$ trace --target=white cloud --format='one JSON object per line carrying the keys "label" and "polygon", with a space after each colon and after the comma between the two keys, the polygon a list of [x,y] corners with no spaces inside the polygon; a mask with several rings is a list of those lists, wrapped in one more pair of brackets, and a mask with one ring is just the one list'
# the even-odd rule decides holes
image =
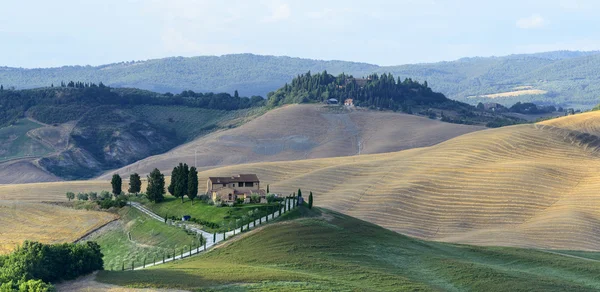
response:
{"label": "white cloud", "polygon": [[271,14],[267,17],[263,19],[263,22],[277,22],[285,20],[289,18],[291,14],[291,10],[289,4],[285,3],[282,3],[274,2],[273,5],[270,5]]}
{"label": "white cloud", "polygon": [[522,18],[517,20],[516,25],[518,27],[524,29],[532,29],[539,28],[543,27],[546,23],[546,22],[542,16],[538,14],[534,14],[530,16]]}

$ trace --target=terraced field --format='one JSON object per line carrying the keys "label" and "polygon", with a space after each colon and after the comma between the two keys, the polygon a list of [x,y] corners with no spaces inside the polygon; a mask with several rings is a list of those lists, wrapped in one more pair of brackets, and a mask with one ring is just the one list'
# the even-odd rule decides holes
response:
{"label": "terraced field", "polygon": [[[562,118],[533,125],[522,125],[472,132],[433,146],[391,153],[305,160],[248,164],[224,167],[202,172],[198,175],[202,183],[208,176],[241,173],[257,173],[263,183],[271,185],[271,191],[287,194],[302,188],[304,193],[314,192],[316,204],[368,221],[398,232],[423,239],[483,245],[513,246],[558,249],[600,250],[600,235],[597,231],[600,225],[600,157],[597,151],[597,137],[582,132],[595,133],[596,125],[600,123],[600,113],[594,112]],[[106,189],[109,182],[73,182],[71,188],[91,188],[100,185]],[[30,197],[35,190],[24,185],[12,186],[11,191]],[[45,186],[53,190],[71,183],[49,183]],[[8,190],[0,186],[0,198],[5,198]],[[64,192],[55,197],[63,201]]]}
{"label": "terraced field", "polygon": [[9,201],[0,201],[0,254],[7,253],[15,248],[25,240],[32,240],[47,243],[71,242],[80,238],[90,231],[101,226],[117,217],[111,213],[93,211],[79,210],[47,204],[27,202]]}

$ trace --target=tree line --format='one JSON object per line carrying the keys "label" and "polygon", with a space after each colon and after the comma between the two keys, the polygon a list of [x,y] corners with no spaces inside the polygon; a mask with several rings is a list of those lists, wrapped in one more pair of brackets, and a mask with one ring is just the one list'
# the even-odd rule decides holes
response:
{"label": "tree line", "polygon": [[6,256],[0,256],[0,291],[37,291],[42,292],[56,290],[50,283],[58,281],[74,279],[82,275],[88,274],[94,271],[103,269],[103,255],[98,244],[91,241],[79,244],[70,243],[58,244],[44,244],[37,242],[25,241],[17,250]]}
{"label": "tree line", "polygon": [[0,90],[0,126],[8,125],[25,116],[25,112],[31,108],[35,109],[33,113],[35,118],[46,123],[57,123],[66,122],[66,118],[78,117],[88,110],[101,105],[116,105],[120,106],[145,105],[180,106],[221,110],[235,110],[261,106],[266,103],[261,96],[242,97],[235,91],[234,95],[227,93],[196,93],[190,90],[177,94],[167,93],[163,94],[134,88],[113,88],[106,86],[101,82],[97,84],[89,82],[71,81],[66,84],[62,82],[60,87],[53,86],[42,88],[18,90]]}

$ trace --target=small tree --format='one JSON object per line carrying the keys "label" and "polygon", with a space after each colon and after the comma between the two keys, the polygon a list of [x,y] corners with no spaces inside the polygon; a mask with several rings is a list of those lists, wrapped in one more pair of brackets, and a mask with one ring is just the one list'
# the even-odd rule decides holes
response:
{"label": "small tree", "polygon": [[148,177],[147,196],[149,200],[156,203],[161,202],[164,200],[165,189],[164,188],[165,185],[164,176],[156,167]]}
{"label": "small tree", "polygon": [[112,199],[112,194],[110,192],[103,190],[105,191],[101,191],[100,195],[100,199],[103,200],[107,200]]}
{"label": "small tree", "polygon": [[68,202],[69,201],[75,198],[75,194],[72,192],[68,192],[67,191],[66,196],[68,198]]}
{"label": "small tree", "polygon": [[77,199],[80,200],[86,200],[87,202],[88,198],[88,194],[86,193],[78,193],[77,195]]}
{"label": "small tree", "polygon": [[310,192],[308,202],[308,208],[311,209],[312,209],[313,203],[313,196],[312,192]]}
{"label": "small tree", "polygon": [[269,194],[270,194],[269,185],[267,185],[266,193]]}
{"label": "small tree", "polygon": [[187,182],[188,182],[187,191],[188,191],[187,195],[190,199],[191,201],[192,206],[193,204],[193,199],[197,197],[198,193],[198,178],[197,171],[195,167],[190,167]]}
{"label": "small tree", "polygon": [[112,192],[114,195],[118,195],[121,194],[122,190],[122,181],[121,177],[117,174],[114,174],[112,177],[111,183],[112,187]]}
{"label": "small tree", "polygon": [[302,197],[302,194],[301,189],[298,189],[297,197]]}
{"label": "small tree", "polygon": [[130,175],[129,186],[128,192],[131,193],[133,193],[137,195],[141,190],[141,180],[140,176],[136,173]]}
{"label": "small tree", "polygon": [[88,195],[90,200],[95,201],[98,199],[98,194],[95,192],[90,192]]}

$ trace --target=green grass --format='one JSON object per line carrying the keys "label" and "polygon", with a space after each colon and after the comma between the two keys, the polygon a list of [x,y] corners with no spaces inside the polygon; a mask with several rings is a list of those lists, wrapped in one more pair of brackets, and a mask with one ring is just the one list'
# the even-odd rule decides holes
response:
{"label": "green grass", "polygon": [[243,122],[245,118],[249,118],[263,113],[265,109],[259,109],[255,108],[231,111],[209,109],[195,108],[180,106],[168,106],[140,105],[132,108],[133,114],[161,128],[170,129],[176,132],[177,137],[183,140],[189,140],[217,129],[237,126]]}
{"label": "green grass", "polygon": [[[100,244],[102,252],[104,255],[104,268],[107,270],[121,270],[123,263],[125,263],[125,268],[131,268],[131,262],[135,261],[135,267],[142,265],[145,256],[148,264],[153,261],[155,255],[157,260],[161,260],[163,254],[168,255],[173,253],[173,248],[176,248],[176,253],[181,253],[181,249],[185,246],[189,248],[191,243],[197,244],[197,239],[195,235],[189,234],[184,230],[178,227],[170,226],[153,219],[133,208],[125,207],[119,211],[120,219],[120,227],[112,229],[95,237],[90,239]],[[127,233],[131,234],[132,240],[130,241]]]}
{"label": "green grass", "polygon": [[41,125],[26,119],[19,119],[14,125],[0,128],[0,162],[18,158],[31,157],[39,157],[49,153],[51,149],[40,142],[27,136],[28,131],[41,127]]}
{"label": "green grass", "polygon": [[586,291],[600,290],[600,263],[562,256],[536,250],[500,247],[480,247],[423,241],[410,238],[357,219],[326,210],[314,212],[301,208],[286,215],[287,219],[252,232],[207,254],[135,272],[102,272],[98,274],[97,281],[132,287],[161,287],[197,290],[258,291],[308,291],[312,290],[345,291]]}
{"label": "green grass", "polygon": [[[220,226],[217,228],[210,226],[203,226],[204,230],[212,232],[227,229],[227,224],[231,221],[241,219],[244,225],[253,219],[249,217],[248,212],[258,210],[260,216],[264,216],[268,213],[267,209],[270,205],[262,204],[244,204],[231,207],[228,206],[218,207],[206,203],[199,200],[195,200],[192,206],[190,199],[185,199],[183,204],[180,199],[167,195],[164,202],[158,203],[154,203],[150,202],[145,198],[134,199],[143,204],[157,214],[163,217],[169,217],[174,216],[179,219],[184,215],[189,215],[193,218],[214,223]],[[260,217],[257,215],[256,218]]]}

